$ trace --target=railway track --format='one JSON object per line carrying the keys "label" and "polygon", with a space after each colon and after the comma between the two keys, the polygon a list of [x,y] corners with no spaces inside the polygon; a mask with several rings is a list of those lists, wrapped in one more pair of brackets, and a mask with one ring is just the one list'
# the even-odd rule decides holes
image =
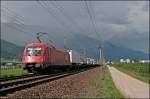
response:
{"label": "railway track", "polygon": [[21,79],[34,76],[36,75],[34,74],[30,73],[32,74],[28,74],[20,76],[7,77],[4,77],[0,78],[0,82],[8,81],[9,80],[14,80],[19,79],[23,78]]}
{"label": "railway track", "polygon": [[66,72],[54,74],[48,75],[38,75],[24,78],[16,79],[6,81],[2,81],[0,84],[1,89],[0,91],[0,95],[3,96],[9,93],[10,93],[23,89],[27,88],[40,84],[44,82],[56,80],[67,76],[79,73],[87,70],[90,69],[94,68],[95,67],[91,67],[89,68],[81,69],[80,71],[76,71]]}

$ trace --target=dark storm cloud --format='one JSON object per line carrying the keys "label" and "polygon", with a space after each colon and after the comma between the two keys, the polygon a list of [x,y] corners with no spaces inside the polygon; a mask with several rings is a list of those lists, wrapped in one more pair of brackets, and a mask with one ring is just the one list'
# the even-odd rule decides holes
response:
{"label": "dark storm cloud", "polygon": [[[51,1],[53,2],[47,1],[43,1],[48,5],[48,9],[52,12],[51,15],[36,2],[38,1],[8,1],[6,2],[2,1],[2,8],[6,7],[10,9],[20,15],[24,17],[23,22],[24,24],[29,25],[36,25],[49,28],[50,29],[52,33],[61,33],[61,35],[67,35],[71,33],[78,33],[85,34],[91,37],[99,39],[108,40],[108,41],[114,37],[119,36],[119,38],[132,37],[134,41],[134,35],[141,37],[139,36],[142,36],[148,38],[149,28],[149,7],[148,9],[149,4],[148,1],[93,1],[87,2],[91,12],[93,19],[95,16],[96,28],[99,34],[99,36],[95,33],[92,24],[84,1]],[[2,22],[12,22],[14,19],[11,17],[6,13],[5,12],[6,16],[2,16]],[[60,8],[68,17],[69,15],[69,19],[60,12],[56,7]],[[2,15],[4,15],[4,12],[2,12]],[[69,20],[73,20],[73,22],[71,21]],[[56,3],[57,7],[55,6]],[[133,47],[134,49],[134,44]]]}

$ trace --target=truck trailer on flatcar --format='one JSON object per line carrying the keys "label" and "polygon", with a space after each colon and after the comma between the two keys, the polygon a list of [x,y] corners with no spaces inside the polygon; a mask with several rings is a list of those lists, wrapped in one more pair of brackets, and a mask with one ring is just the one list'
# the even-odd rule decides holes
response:
{"label": "truck trailer on flatcar", "polygon": [[22,59],[22,63],[24,64],[24,68],[28,70],[30,72],[35,73],[46,72],[44,71],[48,69],[51,70],[57,70],[55,69],[64,70],[69,70],[78,68],[79,70],[80,66],[82,68],[86,67],[91,66],[95,63],[94,60],[94,59],[89,58],[88,60],[84,55],[73,50],[59,49],[54,47],[53,45],[49,45],[48,43],[40,42],[31,42],[33,43],[29,43],[25,46]]}
{"label": "truck trailer on flatcar", "polygon": [[70,63],[74,65],[86,64],[84,63],[86,63],[86,59],[84,55],[80,53],[79,53],[76,51],[72,50],[68,50],[68,52],[70,56]]}

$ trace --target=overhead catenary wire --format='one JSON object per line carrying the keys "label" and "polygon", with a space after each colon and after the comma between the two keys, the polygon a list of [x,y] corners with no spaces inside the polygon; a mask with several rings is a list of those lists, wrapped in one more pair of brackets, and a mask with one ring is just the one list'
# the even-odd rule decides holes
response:
{"label": "overhead catenary wire", "polygon": [[96,26],[91,13],[87,2],[88,1],[84,0],[85,1],[85,5],[89,16],[93,27],[94,29],[94,31],[97,35],[98,33],[96,29]]}
{"label": "overhead catenary wire", "polygon": [[19,28],[17,28],[11,25],[7,24],[8,27],[12,28],[21,32],[30,36],[32,35],[25,32],[25,31]]}
{"label": "overhead catenary wire", "polygon": [[[24,18],[25,20],[24,16],[22,16],[18,14],[14,11],[13,11],[6,7],[2,8],[2,11],[8,12],[4,15],[4,17],[9,17],[14,20],[13,21],[13,22],[10,23],[15,23],[15,25],[12,26],[7,24],[7,26],[19,31],[25,34],[29,35],[29,32],[28,34],[29,31],[25,31],[27,30],[23,28],[25,27],[24,20],[25,22]],[[32,35],[30,34],[30,36],[34,36]],[[14,26],[16,25],[17,27]],[[7,15],[8,15],[9,16],[7,16]],[[20,27],[20,28],[19,29],[19,27]]]}
{"label": "overhead catenary wire", "polygon": [[[9,24],[6,25],[11,28],[21,32],[22,33],[26,34],[26,35],[34,37],[33,35],[28,33],[29,32],[21,28],[19,28],[17,24],[13,25],[13,26]],[[17,27],[14,26],[17,25]]]}
{"label": "overhead catenary wire", "polygon": [[[90,10],[94,12],[93,13],[92,16],[93,14],[93,18],[95,25],[95,27],[97,27],[95,14],[92,6],[88,6],[92,9]],[[99,41],[99,47],[103,48],[103,42],[102,38],[101,38],[97,41]],[[101,37],[100,32],[99,34],[97,31],[96,35],[97,33],[97,36]]]}
{"label": "overhead catenary wire", "polygon": [[67,14],[64,10],[64,9],[60,4],[55,1],[56,2],[51,1],[51,4],[61,12],[59,13],[61,13],[68,19],[70,23],[77,27],[79,29],[80,29],[79,33],[80,31],[84,32],[84,30],[75,22],[77,21],[73,21],[75,20],[71,18],[73,17],[69,16],[69,14]]}
{"label": "overhead catenary wire", "polygon": [[[70,22],[76,26],[82,31],[85,31],[80,27],[79,27],[77,23],[67,14],[65,13],[63,7],[55,1],[55,4],[52,0],[51,3],[51,4],[61,12]],[[92,23],[94,27],[96,26],[94,23]],[[66,45],[65,43],[64,47],[66,47]],[[91,15],[90,18],[92,18]],[[93,22],[93,18],[92,21]],[[66,41],[64,42],[66,43]],[[89,12],[90,12],[90,11],[89,10]],[[97,29],[95,29],[95,30],[96,30]],[[97,34],[97,31],[96,32]],[[77,39],[78,39],[78,38],[77,37]],[[94,26],[94,25],[95,25],[95,26]]]}
{"label": "overhead catenary wire", "polygon": [[[87,10],[92,24],[94,29],[94,31],[97,35],[98,36],[99,36],[99,32],[98,34],[96,27],[96,23],[95,16],[93,18],[89,8],[88,4],[86,0],[84,0],[86,7]],[[100,53],[99,59],[101,60],[99,60],[100,64],[104,64],[104,58],[103,54],[102,41],[101,43],[99,39],[98,42],[98,46]]]}
{"label": "overhead catenary wire", "polygon": [[[24,22],[18,18],[16,14],[11,14],[14,13],[14,12],[9,11],[8,13],[8,9],[7,7],[7,12],[5,7],[5,9],[3,8],[2,7],[2,11],[5,11],[6,13],[5,12],[4,17],[11,17],[9,18],[14,20],[11,20],[17,24],[20,24],[24,26]],[[6,16],[6,14],[7,14],[7,15]]]}
{"label": "overhead catenary wire", "polygon": [[1,9],[3,13],[5,11],[7,13],[3,16],[6,16],[7,18],[6,14],[9,15],[9,17],[13,18],[14,19],[21,24],[24,24],[24,21],[18,18],[16,14],[11,14],[14,12],[9,11],[8,13],[8,10],[7,10],[3,8]]}
{"label": "overhead catenary wire", "polygon": [[17,17],[19,19],[23,21],[25,20],[25,17],[18,14],[14,11],[9,9],[10,8],[5,7],[3,8],[7,9],[7,11],[11,13]]}
{"label": "overhead catenary wire", "polygon": [[49,7],[43,0],[42,4],[40,1],[37,1],[39,5],[49,13],[49,15],[53,17],[54,19],[55,17],[55,19],[59,24],[60,22],[60,25],[67,29],[67,30],[70,34],[74,36],[73,34],[75,32],[71,30],[70,26],[67,26],[65,22],[64,24],[63,20],[62,22],[61,19],[56,16],[53,12],[52,10],[48,9]]}
{"label": "overhead catenary wire", "polygon": [[[12,16],[6,16],[7,17],[13,18],[13,22],[10,23],[15,23],[15,25],[16,25],[24,30],[24,26],[26,26],[21,22]],[[22,27],[22,25],[23,25],[23,26]],[[4,17],[5,17],[5,16],[4,16]]]}
{"label": "overhead catenary wire", "polygon": [[[96,25],[97,27],[96,23],[95,14],[93,14],[93,18],[90,10],[90,9],[88,5],[87,0],[84,0],[86,8],[88,12],[88,14],[90,18],[90,20],[94,29],[94,31],[98,37],[99,36],[101,35],[97,32]],[[100,40],[98,40],[98,46],[99,48],[102,47],[102,41]]]}
{"label": "overhead catenary wire", "polygon": [[69,33],[73,33],[73,32],[70,27],[71,26],[66,25],[66,23],[64,22],[59,18],[55,15],[51,9],[47,9],[50,7],[43,1],[41,1],[37,0],[37,3],[44,9],[49,13],[49,15],[53,17],[57,22],[61,24],[61,26],[66,28],[68,32],[69,30]]}

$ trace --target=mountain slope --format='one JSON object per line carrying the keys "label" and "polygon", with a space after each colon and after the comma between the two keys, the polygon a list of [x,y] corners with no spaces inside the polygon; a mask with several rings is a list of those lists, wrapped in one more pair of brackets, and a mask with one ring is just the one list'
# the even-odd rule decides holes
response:
{"label": "mountain slope", "polygon": [[[88,57],[92,57],[93,58],[98,59],[99,56],[99,52],[96,46],[97,42],[95,39],[90,38],[83,35],[80,35],[80,38],[79,35],[77,35],[69,39],[68,40],[67,47],[71,49],[75,50],[81,53],[87,52],[86,53],[86,54]],[[120,60],[118,59],[123,58],[140,59],[147,59],[149,58],[148,54],[143,53],[138,51],[131,50],[127,48],[116,46],[108,42],[106,42],[102,45],[104,45],[104,53],[106,60],[112,59],[110,60]],[[6,58],[17,58],[21,56],[23,52],[23,47],[19,46],[4,40],[1,40],[1,57]],[[63,47],[63,43],[61,41],[60,45],[56,44],[58,45],[56,46]],[[75,37],[79,36],[78,37],[78,38]]]}
{"label": "mountain slope", "polygon": [[106,59],[119,60],[120,58],[124,58],[137,59],[149,59],[149,55],[139,51],[131,50],[131,49],[120,46],[117,46],[107,42],[107,43],[104,44],[104,53],[106,57]]}
{"label": "mountain slope", "polygon": [[16,58],[21,57],[23,51],[23,47],[16,45],[7,41],[1,39],[1,57],[4,58]]}
{"label": "mountain slope", "polygon": [[[90,57],[98,59],[99,55],[99,52],[97,46],[97,40],[96,40],[81,33],[80,34],[74,33],[67,34],[67,33],[60,32],[56,32],[57,29],[51,27],[50,29],[46,27],[37,26],[27,25],[23,25],[11,23],[2,23],[1,27],[2,29],[1,34],[1,38],[3,39],[1,42],[1,56],[4,57],[17,57],[22,55],[23,48],[19,46],[25,46],[25,44],[29,42],[36,41],[36,33],[39,32],[45,32],[49,34],[42,37],[42,41],[47,42],[45,41],[49,42],[49,40],[53,41],[53,45],[54,45],[61,48],[64,47],[64,37],[66,37],[66,46],[71,49],[73,49],[81,53],[85,53],[88,57]],[[128,58],[129,58],[148,59],[149,55],[141,52],[139,51],[135,51],[128,48],[125,47],[127,46],[120,44],[111,44],[115,41],[112,40],[110,44],[110,41],[106,42],[105,41],[103,45],[104,47],[104,54],[106,59],[118,60],[123,57]],[[25,32],[20,31],[20,29],[24,31]],[[20,27],[17,29],[15,28]],[[119,42],[118,39],[117,42]],[[3,40],[8,40],[6,41]],[[11,27],[12,26],[14,27]],[[10,43],[11,42],[13,43]]]}
{"label": "mountain slope", "polygon": [[[70,49],[73,49],[81,53],[86,53],[87,56],[90,57],[98,59],[99,57],[99,51],[97,47],[97,40],[94,39],[85,35],[79,34],[74,34],[73,36],[69,36],[66,40],[66,47]],[[140,59],[149,59],[149,55],[139,51],[132,50],[128,48],[118,45],[117,47],[116,45],[109,43],[111,42],[104,42],[103,46],[104,48],[104,53],[106,60],[110,59],[115,60],[120,60],[118,59],[123,58]],[[59,41],[54,40],[58,43],[55,43],[56,46],[60,47],[64,47],[63,38],[59,38]]]}
{"label": "mountain slope", "polygon": [[[121,46],[117,46],[112,44],[109,42],[104,42],[103,45],[104,49],[104,53],[106,60],[112,59],[113,60],[119,60],[120,58],[124,58],[139,59],[149,59],[149,55],[139,51],[135,51]],[[84,35],[78,34],[77,33],[74,37],[70,38],[68,46],[71,48],[72,48],[81,52],[83,52],[84,49],[86,49],[87,55],[94,58],[98,58],[99,57],[99,53],[96,43],[97,45],[97,40],[94,39],[86,36]]]}
{"label": "mountain slope", "polygon": [[120,45],[125,47],[128,48],[135,50],[140,51],[147,53],[149,53],[149,34],[145,33],[137,33],[137,35],[131,33],[129,37],[129,35],[126,35],[122,36],[121,34],[111,38],[111,39],[108,40],[111,41],[112,44],[116,45]]}

